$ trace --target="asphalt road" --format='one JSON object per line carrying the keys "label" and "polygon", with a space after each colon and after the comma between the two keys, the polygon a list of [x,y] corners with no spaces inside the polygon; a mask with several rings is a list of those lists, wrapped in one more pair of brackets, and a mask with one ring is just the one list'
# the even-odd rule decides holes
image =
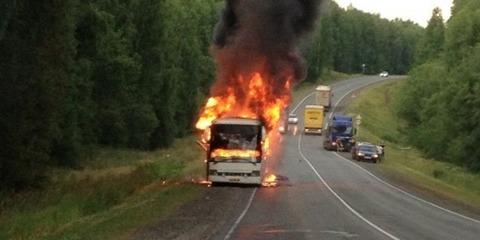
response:
{"label": "asphalt road", "polygon": [[[285,135],[282,144],[283,148],[274,165],[270,166],[276,174],[282,177],[278,187],[274,188],[244,188],[232,190],[243,192],[235,206],[237,210],[215,235],[214,239],[476,239],[480,239],[480,221],[457,214],[393,186],[385,182],[355,163],[333,152],[325,151],[322,146],[323,136],[302,135],[299,130],[297,134]],[[354,91],[374,83],[387,80],[377,77],[363,77],[343,81],[333,84],[334,99],[333,103],[340,103],[335,110],[341,112],[343,108],[341,100]],[[298,104],[299,128],[302,129],[302,111],[304,105],[313,103],[313,96]]]}

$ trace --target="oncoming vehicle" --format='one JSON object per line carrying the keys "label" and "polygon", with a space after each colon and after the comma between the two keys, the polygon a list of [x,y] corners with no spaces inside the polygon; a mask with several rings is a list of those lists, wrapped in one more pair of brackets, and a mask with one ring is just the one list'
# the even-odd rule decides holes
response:
{"label": "oncoming vehicle", "polygon": [[352,117],[348,116],[340,115],[334,115],[331,121],[330,121],[326,130],[326,136],[324,142],[324,148],[328,150],[350,151],[355,141],[353,137],[355,133],[355,129],[353,128]]}
{"label": "oncoming vehicle", "polygon": [[304,133],[307,134],[317,134],[321,135],[323,130],[324,118],[324,108],[323,106],[315,105],[307,105],[306,107],[305,105],[304,120]]}
{"label": "oncoming vehicle", "polygon": [[371,161],[375,163],[379,162],[380,160],[380,156],[377,150],[377,146],[369,143],[359,143],[355,145],[355,146],[352,150],[352,157],[354,160],[363,161]]}
{"label": "oncoming vehicle", "polygon": [[208,139],[207,158],[207,180],[213,183],[228,183],[251,184],[261,184],[264,172],[264,162],[266,158],[264,143],[267,134],[264,125],[261,121],[255,119],[233,118],[223,118],[215,120],[210,128],[210,139]]}
{"label": "oncoming vehicle", "polygon": [[[289,110],[289,107],[286,107],[284,111],[281,113],[280,120],[280,125],[278,128],[278,132],[281,134],[286,134],[289,130],[289,125],[291,120],[289,116],[293,114],[288,114]],[[298,122],[298,119],[297,120]]]}
{"label": "oncoming vehicle", "polygon": [[298,122],[298,118],[296,114],[294,113],[290,113],[288,117],[288,123],[291,124],[297,124]]}
{"label": "oncoming vehicle", "polygon": [[379,76],[382,77],[388,77],[389,75],[390,74],[386,71],[384,71],[380,73]]}
{"label": "oncoming vehicle", "polygon": [[316,105],[322,106],[324,107],[324,111],[329,111],[329,110],[331,107],[331,101],[333,96],[332,91],[330,86],[319,85],[316,89],[315,88],[316,94],[315,99]]}

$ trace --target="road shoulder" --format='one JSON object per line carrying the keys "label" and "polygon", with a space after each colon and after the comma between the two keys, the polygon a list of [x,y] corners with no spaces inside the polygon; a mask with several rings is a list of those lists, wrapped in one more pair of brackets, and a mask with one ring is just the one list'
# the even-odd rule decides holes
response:
{"label": "road shoulder", "polygon": [[[435,178],[435,171],[446,171],[450,166],[443,168],[443,165],[436,165],[430,169],[431,173],[430,175],[424,172],[416,171],[415,166],[404,166],[396,167],[408,163],[395,153],[389,158],[388,153],[389,147],[387,146],[386,150],[387,156],[386,164],[380,164],[356,163],[381,179],[403,190],[427,201],[433,203],[442,207],[475,219],[480,219],[480,205],[474,201],[468,201],[469,197],[465,196],[465,190],[441,179]],[[372,101],[364,102],[368,99],[381,96],[392,99],[394,94],[389,94],[381,88],[390,84],[376,84],[357,92],[352,93],[344,102],[342,105],[347,106],[344,110],[352,114],[361,114],[364,120],[373,119],[372,116],[368,116],[369,113],[362,113],[366,105],[370,108],[380,107],[372,105]],[[368,126],[364,126],[362,130],[360,137],[373,142],[385,142],[392,147],[398,148],[399,143],[393,143],[389,142],[384,139],[387,134],[380,137],[368,130]],[[351,160],[350,154],[343,154],[344,157]],[[434,160],[420,160],[423,161],[429,161],[436,164]],[[470,199],[476,200],[477,196]],[[376,91],[379,94],[371,94]],[[384,102],[380,104],[388,104]]]}

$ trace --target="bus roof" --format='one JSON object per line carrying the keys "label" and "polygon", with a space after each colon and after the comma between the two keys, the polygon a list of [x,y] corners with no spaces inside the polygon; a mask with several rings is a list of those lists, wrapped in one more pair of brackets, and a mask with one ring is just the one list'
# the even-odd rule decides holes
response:
{"label": "bus roof", "polygon": [[307,105],[306,104],[305,109],[322,109],[323,111],[324,107],[325,106],[317,105]]}
{"label": "bus roof", "polygon": [[330,86],[320,85],[315,89],[318,91],[331,91],[331,87]]}
{"label": "bus roof", "polygon": [[237,118],[233,117],[231,118],[223,118],[217,119],[211,124],[216,125],[262,125],[262,123],[260,120],[256,119],[242,118]]}

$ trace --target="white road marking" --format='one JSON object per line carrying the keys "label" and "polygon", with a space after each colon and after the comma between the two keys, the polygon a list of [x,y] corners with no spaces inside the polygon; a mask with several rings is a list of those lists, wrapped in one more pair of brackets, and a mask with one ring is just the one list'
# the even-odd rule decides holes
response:
{"label": "white road marking", "polygon": [[314,167],[309,160],[303,153],[301,147],[302,135],[300,135],[298,142],[298,150],[300,154],[303,159],[310,167],[323,184],[346,208],[360,219],[369,225],[389,238],[394,240],[398,240],[400,239],[370,221],[364,217],[354,209],[343,199],[335,192]]}
{"label": "white road marking", "polygon": [[237,227],[244,217],[248,211],[253,201],[255,195],[257,191],[257,187],[252,193],[246,207],[245,208],[241,214],[237,219],[233,225],[232,225],[227,234],[224,238],[224,240],[226,240],[230,239],[231,236]]}
{"label": "white road marking", "polygon": [[[305,156],[302,150],[301,145],[303,135],[300,135],[298,142],[298,151],[302,158],[309,166],[324,185],[346,208],[360,219],[369,225],[389,238],[395,240],[400,240],[396,237],[364,217],[354,209],[334,191],[321,175],[318,172],[311,163],[309,159]],[[354,91],[360,89],[358,88],[351,90],[341,97],[335,104],[328,118],[331,119],[333,115],[333,113],[336,109],[339,103],[347,96]],[[313,93],[308,95],[296,106],[294,110],[298,109],[300,105],[313,95]],[[366,87],[374,83],[369,84],[365,85],[359,88]]]}
{"label": "white road marking", "polygon": [[[252,193],[246,207],[245,208],[241,214],[237,219],[233,225],[232,225],[224,239],[224,240],[228,240],[231,236],[248,211],[252,203],[254,198],[257,191],[257,189],[255,189]],[[302,99],[291,112],[295,113],[302,104],[309,98],[316,93],[312,92]],[[355,90],[359,89],[355,89],[351,91],[350,91],[341,98],[340,99],[335,105],[331,114],[330,115],[330,119],[332,115],[332,114],[342,99]],[[317,174],[328,188],[332,191],[331,189],[316,171],[308,160],[307,161],[312,168]],[[365,87],[373,84],[378,82],[374,82],[363,86],[361,87]],[[303,153],[299,153],[304,157]],[[394,239],[399,239],[397,238],[391,238]],[[301,134],[300,136],[299,140],[300,138],[301,140]],[[356,210],[351,209],[354,211]],[[367,221],[369,220],[364,219]]]}
{"label": "white road marking", "polygon": [[355,234],[351,234],[347,232],[339,231],[332,231],[328,230],[326,231],[321,231],[321,233],[326,233],[331,234],[338,235],[345,238],[355,238],[359,236],[360,235]]}
{"label": "white road marking", "polygon": [[[247,205],[241,215],[237,218],[236,222],[232,225],[224,239],[225,240],[231,239],[230,238],[231,236],[241,221],[248,211],[249,208],[253,201],[257,189],[255,189],[251,196],[249,201]],[[291,113],[295,113],[297,110],[301,105],[304,102],[314,94],[316,93],[314,92],[312,92],[302,99],[291,112]]]}
{"label": "white road marking", "polygon": [[309,94],[301,100],[291,112],[292,113],[296,113],[296,112],[301,105],[302,104],[309,98],[316,93],[314,92],[313,92]]}
{"label": "white road marking", "polygon": [[[474,219],[459,213],[442,207],[438,205],[426,200],[416,196],[401,189],[383,180],[364,168],[357,164],[336,153],[333,154],[337,155],[337,156],[346,160],[358,168],[362,170],[375,179],[384,184],[416,200],[424,203],[433,207],[441,210],[461,218],[478,223],[480,224],[480,220]],[[331,114],[335,111],[339,103],[350,94],[359,89],[353,89],[341,97],[336,103],[333,109]],[[370,84],[366,85],[361,87],[361,88],[369,86]]]}
{"label": "white road marking", "polygon": [[[381,81],[376,81],[363,85],[358,88],[353,89],[348,92],[344,95],[335,103],[334,107],[330,112],[328,119],[331,120],[335,111],[339,103],[347,96],[353,92],[365,87],[367,87],[374,84],[385,81],[386,80],[379,80]],[[295,107],[291,112],[292,113],[296,113],[296,112],[301,105],[312,96],[317,92],[314,92],[316,91],[312,92],[303,98]],[[328,120],[325,127],[327,128],[328,126]]]}
{"label": "white road marking", "polygon": [[356,167],[363,171],[378,181],[389,187],[402,193],[416,200],[424,203],[433,207],[441,210],[461,218],[480,224],[480,220],[475,219],[464,215],[459,213],[442,207],[438,205],[426,200],[416,196],[404,190],[389,183],[378,177],[366,169],[354,162],[353,162],[337,153],[332,153],[334,154],[350,163]]}
{"label": "white road marking", "polygon": [[[416,196],[389,183],[383,180],[364,168],[357,164],[345,158],[337,153],[333,153],[342,158],[346,160],[355,166],[359,168],[378,181],[393,189],[398,191],[418,201],[451,214],[458,217],[480,224],[480,220],[475,219],[445,208],[426,200]],[[329,115],[329,119],[331,119],[339,104],[342,101],[351,93],[365,87],[381,82],[382,81],[376,81],[371,83],[370,83],[351,90],[345,94],[335,103],[334,107]],[[307,99],[311,97],[315,93],[311,93],[304,98],[295,108],[296,111]],[[308,160],[306,161],[317,175],[319,175]],[[303,154],[301,151],[300,153],[302,156]],[[300,140],[302,136],[298,139]],[[328,121],[327,124],[328,127]]]}
{"label": "white road marking", "polygon": [[380,82],[383,82],[383,80],[379,81],[375,81],[361,86],[357,88],[353,89],[349,91],[345,94],[338,100],[337,101],[334,106],[330,114],[329,119],[331,119],[333,115],[333,114],[336,110],[340,102],[344,100],[347,96],[351,94],[352,92],[360,90],[362,88],[363,88],[376,84]]}

